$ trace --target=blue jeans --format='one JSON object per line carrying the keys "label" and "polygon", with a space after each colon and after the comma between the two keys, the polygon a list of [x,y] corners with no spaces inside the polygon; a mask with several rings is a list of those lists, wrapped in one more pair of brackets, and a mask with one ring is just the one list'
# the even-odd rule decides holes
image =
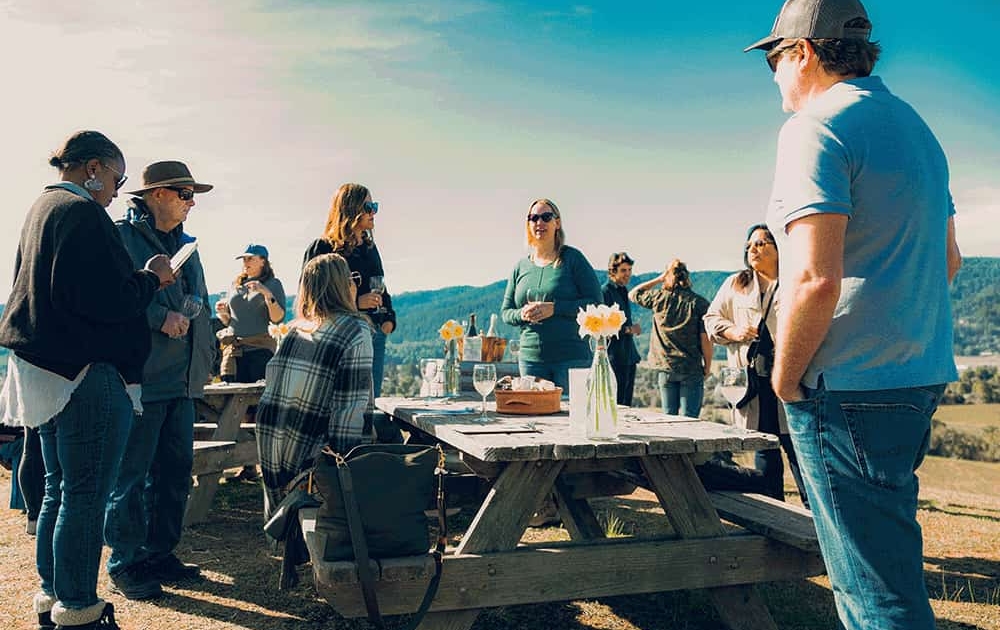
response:
{"label": "blue jeans", "polygon": [[37,526],[36,562],[43,592],[54,597],[67,609],[80,609],[98,604],[96,588],[102,545],[102,527],[107,499],[116,478],[133,416],[132,406],[119,373],[111,364],[94,362],[64,409],[51,420],[38,428],[45,467],[45,493]]}
{"label": "blue jeans", "polygon": [[385,353],[386,342],[387,336],[380,328],[376,327],[373,333],[373,361],[372,368],[373,390],[375,398],[380,396],[383,382]]}
{"label": "blue jeans", "polygon": [[111,551],[106,570],[112,576],[148,560],[159,560],[171,553],[180,540],[184,514],[190,488],[193,459],[193,425],[195,418],[194,402],[188,398],[174,399],[144,404],[143,415],[136,417],[129,435],[117,482],[107,502],[104,537]]}
{"label": "blue jeans", "polygon": [[548,363],[519,360],[519,372],[521,376],[532,376],[552,381],[558,387],[563,389],[562,398],[568,398],[569,392],[568,370],[578,368],[590,368],[592,358],[579,359],[559,362],[548,362]]}
{"label": "blue jeans", "polygon": [[877,391],[828,391],[821,384],[819,389],[806,391],[806,400],[785,404],[789,430],[795,448],[841,622],[847,630],[929,630],[935,625],[924,582],[922,536],[916,516],[919,483],[915,474],[929,446],[931,421],[945,385]]}
{"label": "blue jeans", "polygon": [[657,380],[660,393],[663,412],[669,415],[678,415],[695,418],[699,417],[704,393],[704,376],[700,374],[685,377],[673,376],[668,372],[658,371]]}

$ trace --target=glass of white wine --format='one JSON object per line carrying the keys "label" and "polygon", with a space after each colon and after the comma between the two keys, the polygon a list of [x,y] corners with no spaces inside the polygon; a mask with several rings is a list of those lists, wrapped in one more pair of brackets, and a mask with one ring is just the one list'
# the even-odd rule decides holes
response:
{"label": "glass of white wine", "polygon": [[746,372],[743,368],[727,367],[723,367],[720,371],[719,378],[718,391],[729,403],[731,407],[735,408],[735,405],[742,399],[746,392],[747,388]]}
{"label": "glass of white wine", "polygon": [[475,389],[479,392],[482,397],[482,414],[476,421],[484,423],[489,421],[486,408],[486,400],[489,394],[494,390],[497,379],[496,366],[493,364],[476,364],[473,368],[473,382]]}
{"label": "glass of white wine", "polygon": [[[385,286],[384,277],[379,275],[369,277],[369,287],[371,292],[381,296],[385,290]],[[387,309],[380,305],[374,309],[373,313],[383,313],[387,312]]]}

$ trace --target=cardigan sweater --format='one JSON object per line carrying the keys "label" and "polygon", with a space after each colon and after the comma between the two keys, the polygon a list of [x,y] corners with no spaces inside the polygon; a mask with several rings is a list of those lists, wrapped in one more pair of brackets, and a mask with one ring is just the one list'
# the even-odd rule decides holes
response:
{"label": "cardigan sweater", "polygon": [[117,230],[103,207],[61,187],[47,187],[30,209],[23,226],[16,256],[14,285],[0,322],[0,344],[34,365],[72,380],[89,364],[102,361],[114,365],[127,383],[141,383],[143,365],[150,351],[150,336],[146,327],[145,310],[160,285],[155,272],[136,270]]}

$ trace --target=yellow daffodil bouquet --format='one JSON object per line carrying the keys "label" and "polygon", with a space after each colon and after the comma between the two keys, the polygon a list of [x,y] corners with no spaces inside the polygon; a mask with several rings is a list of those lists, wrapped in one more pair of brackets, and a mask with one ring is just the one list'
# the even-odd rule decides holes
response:
{"label": "yellow daffodil bouquet", "polygon": [[279,347],[283,340],[288,334],[290,331],[289,323],[283,322],[278,324],[270,323],[268,326],[268,334],[275,339]]}
{"label": "yellow daffodil bouquet", "polygon": [[579,336],[584,337],[589,336],[593,338],[617,336],[626,319],[625,314],[617,304],[610,306],[603,304],[597,305],[591,304],[578,310],[577,321],[579,328]]}
{"label": "yellow daffodil bouquet", "polygon": [[591,337],[594,351],[594,356],[587,382],[587,437],[602,439],[613,439],[618,435],[617,392],[617,384],[607,355],[607,339],[612,336],[617,337],[626,319],[625,314],[617,304],[611,306],[590,304],[579,310],[577,317],[580,338]]}
{"label": "yellow daffodil bouquet", "polygon": [[448,319],[439,329],[439,333],[442,339],[447,342],[457,340],[464,336],[464,329],[460,323],[452,319]]}

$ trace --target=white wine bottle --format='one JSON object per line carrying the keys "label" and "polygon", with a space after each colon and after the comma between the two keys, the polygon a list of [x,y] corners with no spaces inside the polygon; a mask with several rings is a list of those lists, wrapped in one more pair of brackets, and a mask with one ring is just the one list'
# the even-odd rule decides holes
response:
{"label": "white wine bottle", "polygon": [[497,335],[496,327],[497,315],[494,313],[490,315],[490,323],[488,331],[486,334],[486,337],[496,337]]}

